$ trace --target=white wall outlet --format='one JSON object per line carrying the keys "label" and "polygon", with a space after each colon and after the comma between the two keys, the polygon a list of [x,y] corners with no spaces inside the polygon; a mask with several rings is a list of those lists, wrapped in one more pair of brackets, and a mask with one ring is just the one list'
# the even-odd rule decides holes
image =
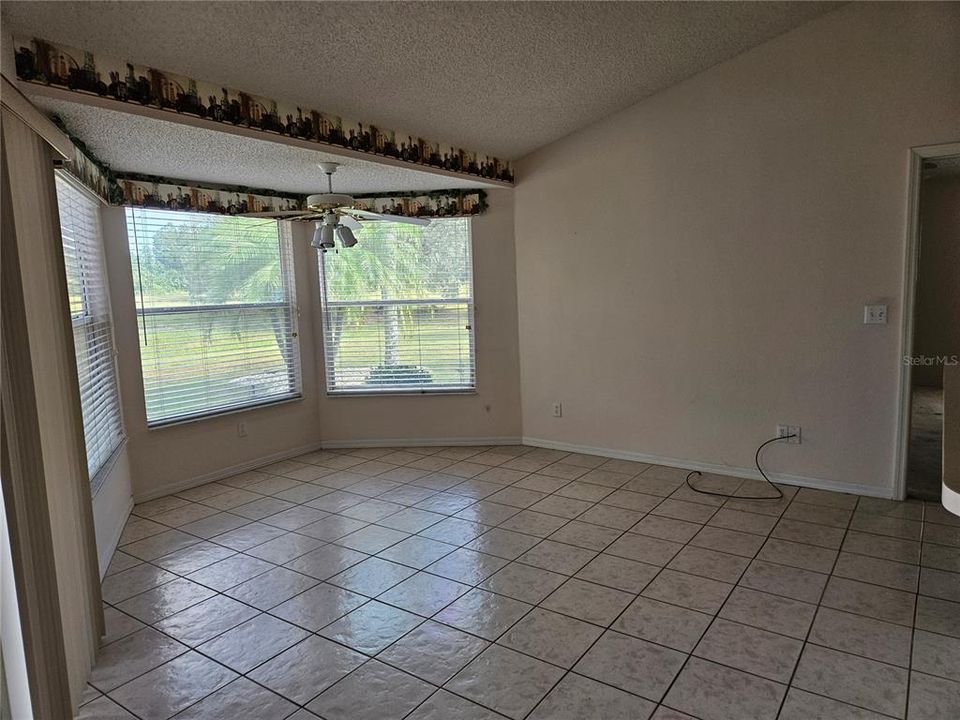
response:
{"label": "white wall outlet", "polygon": [[876,304],[874,305],[865,305],[863,323],[866,324],[886,324],[888,307],[884,304]]}
{"label": "white wall outlet", "polygon": [[562,403],[558,402],[554,402],[552,406],[552,415],[557,418],[562,417]]}
{"label": "white wall outlet", "polygon": [[247,432],[246,425],[243,421],[237,424],[237,435],[242,438],[247,436]]}
{"label": "white wall outlet", "polygon": [[784,442],[791,444],[801,444],[801,426],[793,426],[782,424],[776,425],[776,438],[790,438]]}

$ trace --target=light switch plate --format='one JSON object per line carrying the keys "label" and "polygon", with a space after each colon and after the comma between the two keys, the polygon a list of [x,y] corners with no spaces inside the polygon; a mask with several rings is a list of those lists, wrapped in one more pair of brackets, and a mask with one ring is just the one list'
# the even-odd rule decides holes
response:
{"label": "light switch plate", "polygon": [[864,324],[887,324],[887,305],[883,304],[877,304],[875,305],[865,305],[863,321]]}

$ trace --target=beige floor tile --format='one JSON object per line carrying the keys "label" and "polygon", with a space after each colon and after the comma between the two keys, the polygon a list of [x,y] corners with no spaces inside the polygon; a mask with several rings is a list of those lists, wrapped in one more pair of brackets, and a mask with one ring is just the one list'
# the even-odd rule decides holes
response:
{"label": "beige floor tile", "polygon": [[598,554],[594,551],[546,539],[533,547],[518,558],[519,562],[566,575],[573,575]]}
{"label": "beige floor tile", "polygon": [[421,623],[423,618],[407,611],[376,601],[371,601],[323,628],[318,632],[324,637],[363,653],[373,655],[381,651]]}
{"label": "beige floor tile", "polygon": [[370,557],[327,579],[329,583],[369,597],[376,597],[398,583],[414,574],[417,570],[405,566],[375,557]]}
{"label": "beige floor tile", "polygon": [[919,568],[915,565],[841,552],[833,572],[836,576],[852,579],[910,592],[916,592],[919,578]]}
{"label": "beige floor tile", "polygon": [[309,634],[305,630],[265,614],[261,614],[199,646],[198,650],[204,654],[240,673],[246,673],[276,655],[306,638]]}
{"label": "beige floor tile", "polygon": [[585,567],[576,574],[577,578],[604,585],[635,594],[640,593],[655,576],[659,572],[660,568],[656,566],[602,553],[589,562]]}
{"label": "beige floor tile", "polygon": [[411,714],[407,716],[406,720],[449,720],[453,718],[460,720],[502,720],[503,716],[477,704],[441,689],[423,703]]}
{"label": "beige floor tile", "polygon": [[186,609],[169,616],[156,623],[156,628],[189,646],[195,647],[248,620],[259,614],[257,610],[234,600],[221,595],[217,595]]}
{"label": "beige floor tile", "polygon": [[702,528],[702,524],[651,514],[642,519],[630,529],[630,532],[682,543],[689,542]]}
{"label": "beige floor tile", "polygon": [[698,658],[690,658],[663,702],[670,707],[679,709],[703,720],[723,720],[751,718],[757,720],[774,720],[787,687],[778,683]]}
{"label": "beige floor tile", "polygon": [[666,566],[684,546],[680,543],[636,534],[627,532],[606,549],[604,553],[653,565]]}
{"label": "beige floor tile", "polygon": [[378,597],[379,601],[395,606],[424,617],[430,617],[470,590],[470,586],[431,574],[420,572],[403,581]]}
{"label": "beige floor tile", "polygon": [[809,641],[829,648],[863,656],[875,660],[903,667],[909,667],[912,634],[910,628],[858,615],[821,607],[818,612],[809,636]]}
{"label": "beige floor tile", "polygon": [[838,555],[837,551],[812,545],[774,538],[769,538],[757,555],[758,559],[783,565],[824,573],[831,573]]}
{"label": "beige floor tile", "polygon": [[97,657],[97,662],[88,679],[89,683],[102,692],[107,692],[116,688],[130,680],[188,651],[188,647],[158,632],[152,628],[147,627],[100,648]]}
{"label": "beige floor tile", "polygon": [[660,700],[679,671],[687,656],[674,650],[615,632],[606,631],[574,668],[576,672],[656,702]]}
{"label": "beige floor tile", "polygon": [[410,675],[375,660],[371,660],[313,700],[307,707],[327,720],[400,720],[433,693],[434,687]]}
{"label": "beige floor tile", "polygon": [[610,629],[684,652],[691,652],[712,621],[711,615],[644,597],[637,597],[613,624]]}
{"label": "beige floor tile", "polygon": [[864,708],[896,717],[904,717],[907,693],[907,670],[865,658],[809,644],[804,649],[793,682],[796,687]]}
{"label": "beige floor tile", "polygon": [[789,682],[803,646],[801,641],[761,629],[717,618],[698,644],[693,655],[785,684]]}
{"label": "beige floor tile", "polygon": [[912,670],[960,682],[960,639],[921,630],[916,630],[914,636],[912,662]]}
{"label": "beige floor tile", "polygon": [[816,609],[815,605],[737,586],[731,593],[718,616],[800,639],[805,638],[813,620]]}
{"label": "beige floor tile", "polygon": [[350,567],[359,563],[368,558],[367,554],[348,548],[333,544],[328,544],[316,548],[286,563],[285,567],[289,569],[320,580],[324,580],[345,570]]}
{"label": "beige floor tile", "polygon": [[170,572],[150,564],[142,563],[127,570],[105,577],[101,587],[102,597],[105,602],[115,604],[165,583],[175,580],[177,576]]}
{"label": "beige floor tile", "polygon": [[760,536],[716,527],[705,527],[690,541],[691,545],[715,550],[745,557],[754,557],[764,543],[764,538]]}
{"label": "beige floor tile", "polygon": [[532,605],[480,589],[474,589],[461,597],[436,615],[432,619],[489,640],[493,641],[528,612]]}
{"label": "beige floor tile", "polygon": [[274,657],[248,674],[249,678],[295,703],[303,705],[365,662],[366,656],[320,637],[311,636]]}
{"label": "beige floor tile", "polygon": [[663,570],[643,591],[643,596],[713,614],[720,609],[733,586],[729,584],[707,578],[670,570]]}
{"label": "beige floor tile", "polygon": [[646,720],[650,715],[656,706],[651,702],[618,689],[575,674],[567,674],[529,716],[529,720],[580,720],[584,718],[602,718],[606,720]]}
{"label": "beige floor tile", "polygon": [[558,573],[518,563],[510,563],[478,585],[482,588],[503,595],[529,603],[539,603],[565,581],[566,577]]}
{"label": "beige floor tile", "polygon": [[215,592],[207,587],[183,578],[178,578],[170,582],[159,586],[117,604],[117,608],[149,625],[213,596]]}
{"label": "beige floor tile", "polygon": [[199,702],[176,715],[176,720],[237,720],[252,711],[256,713],[257,720],[283,720],[296,710],[296,705],[246,678],[241,677]]}
{"label": "beige floor tile", "polygon": [[508,564],[508,560],[464,548],[460,548],[429,565],[426,570],[431,573],[469,584],[478,584],[501,568]]}
{"label": "beige floor tile", "polygon": [[795,520],[787,519],[781,519],[771,532],[771,537],[814,545],[830,549],[839,549],[844,540],[844,528],[833,527]]}
{"label": "beige floor tile", "polygon": [[226,685],[238,677],[236,673],[194,651],[190,651],[154,669],[111,692],[110,697],[144,720],[165,720],[211,693]]}
{"label": "beige floor tile", "polygon": [[540,541],[537,537],[500,528],[494,528],[464,545],[468,549],[511,560],[515,559],[534,546]]}
{"label": "beige floor tile", "polygon": [[887,716],[882,715],[835,700],[811,693],[792,687],[788,692],[778,720],[809,720],[813,717],[823,720],[886,720]]}
{"label": "beige floor tile", "polygon": [[831,576],[821,601],[824,606],[895,623],[910,626],[913,621],[916,596],[910,593]]}
{"label": "beige floor tile", "polygon": [[475,657],[489,646],[488,642],[452,627],[428,620],[398,640],[377,655],[378,659],[422,679],[441,686],[450,679]]}
{"label": "beige floor tile", "polygon": [[304,535],[289,532],[284,535],[277,537],[262,544],[245,550],[245,554],[276,564],[284,564],[321,546],[323,542]]}
{"label": "beige floor tile", "polygon": [[268,571],[276,566],[265,561],[244,555],[236,555],[189,574],[188,579],[221,592]]}
{"label": "beige floor tile", "polygon": [[539,608],[535,608],[503,635],[497,643],[553,664],[568,668],[572,667],[603,632],[601,628],[577,619]]}
{"label": "beige floor tile", "polygon": [[729,583],[736,583],[746,569],[749,564],[749,560],[743,557],[698,547],[686,546],[681,550],[667,566],[670,570],[676,570]]}
{"label": "beige floor tile", "polygon": [[262,610],[268,610],[317,584],[318,580],[285,568],[275,568],[266,572],[225,591],[225,595]]}
{"label": "beige floor tile", "polygon": [[911,672],[911,679],[908,717],[912,720],[923,718],[954,718],[960,715],[960,683],[916,672]]}
{"label": "beige floor tile", "polygon": [[210,541],[233,550],[241,552],[261,544],[285,534],[283,529],[271,526],[258,522],[252,522],[243,526],[212,537]]}
{"label": "beige floor tile", "polygon": [[506,648],[494,645],[483,652],[445,685],[450,690],[516,720],[520,720],[529,713],[563,675],[564,670]]}
{"label": "beige floor tile", "polygon": [[592,583],[578,579],[570,579],[541,602],[542,607],[601,626],[609,626],[634,598],[632,594],[606,586]]}
{"label": "beige floor tile", "polygon": [[78,713],[75,720],[137,720],[137,718],[112,700],[106,696],[102,696],[78,708]]}
{"label": "beige floor tile", "polygon": [[739,585],[810,603],[818,602],[828,579],[827,575],[807,570],[781,565],[755,559],[740,580]]}
{"label": "beige floor tile", "polygon": [[270,614],[310,631],[315,632],[369,601],[367,597],[325,583],[321,584],[293,597],[270,610]]}
{"label": "beige floor tile", "polygon": [[916,627],[960,639],[960,603],[924,596],[918,596],[916,607]]}

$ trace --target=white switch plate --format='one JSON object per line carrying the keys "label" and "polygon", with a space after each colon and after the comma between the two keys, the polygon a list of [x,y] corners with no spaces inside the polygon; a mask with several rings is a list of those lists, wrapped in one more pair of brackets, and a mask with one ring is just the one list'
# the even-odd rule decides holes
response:
{"label": "white switch plate", "polygon": [[883,304],[878,304],[876,305],[865,305],[863,323],[866,324],[887,324],[887,305]]}
{"label": "white switch plate", "polygon": [[552,411],[553,417],[558,417],[556,418],[562,417],[562,404],[559,402],[555,402],[552,407]]}

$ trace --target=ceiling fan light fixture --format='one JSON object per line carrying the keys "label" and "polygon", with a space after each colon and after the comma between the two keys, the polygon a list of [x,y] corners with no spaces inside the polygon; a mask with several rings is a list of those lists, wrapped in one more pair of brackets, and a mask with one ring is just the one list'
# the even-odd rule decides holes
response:
{"label": "ceiling fan light fixture", "polygon": [[322,231],[322,223],[316,221],[315,225],[315,229],[311,243],[311,246],[317,249],[322,249]]}
{"label": "ceiling fan light fixture", "polygon": [[342,247],[347,248],[353,247],[357,244],[357,240],[352,230],[344,225],[341,224],[336,227],[336,233]]}
{"label": "ceiling fan light fixture", "polygon": [[325,250],[335,248],[334,233],[334,227],[324,223],[319,230],[320,236],[320,247]]}

